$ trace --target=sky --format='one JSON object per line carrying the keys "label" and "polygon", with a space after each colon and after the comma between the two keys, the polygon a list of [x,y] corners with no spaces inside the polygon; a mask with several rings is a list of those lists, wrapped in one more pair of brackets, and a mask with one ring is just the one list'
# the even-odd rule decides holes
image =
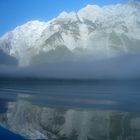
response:
{"label": "sky", "polygon": [[0,0],[0,36],[9,31],[14,29],[15,27],[23,24],[27,22],[27,21],[34,20],[47,21],[59,15],[62,11],[66,11],[68,12],[73,11],[77,11],[82,8],[89,4],[97,4],[101,6],[110,4],[123,3],[127,3],[128,0]]}

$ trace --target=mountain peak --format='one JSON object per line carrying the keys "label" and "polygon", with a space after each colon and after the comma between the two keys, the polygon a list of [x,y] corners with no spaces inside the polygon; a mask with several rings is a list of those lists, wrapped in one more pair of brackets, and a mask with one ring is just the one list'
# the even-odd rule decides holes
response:
{"label": "mountain peak", "polygon": [[96,19],[97,15],[98,17],[102,11],[102,8],[97,5],[87,5],[86,7],[81,9],[80,11],[79,9],[78,15],[82,18],[86,18],[91,20]]}
{"label": "mountain peak", "polygon": [[[0,40],[0,48],[9,55],[13,56],[19,60],[19,64],[23,66],[24,65],[28,65],[33,58],[43,53],[46,58],[50,57],[58,57],[54,51],[59,49],[62,45],[66,47],[62,47],[68,49],[71,53],[79,58],[87,55],[93,57],[99,57],[103,56],[108,57],[115,56],[124,53],[135,53],[140,52],[140,9],[135,6],[131,6],[128,4],[118,4],[116,5],[110,5],[101,7],[97,5],[88,5],[77,12],[62,12],[59,16],[52,20],[48,22],[41,22],[37,20],[33,21],[30,21],[23,25],[17,27],[13,30],[3,36]],[[55,54],[55,56],[52,56],[47,53]]]}
{"label": "mountain peak", "polygon": [[72,22],[77,20],[76,13],[74,12],[70,12],[68,13],[64,11],[57,17],[57,20],[68,21],[72,21]]}

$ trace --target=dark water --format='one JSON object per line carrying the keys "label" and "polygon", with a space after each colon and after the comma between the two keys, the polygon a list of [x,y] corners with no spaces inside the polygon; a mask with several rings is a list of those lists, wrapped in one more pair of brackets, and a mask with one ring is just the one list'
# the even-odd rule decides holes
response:
{"label": "dark water", "polygon": [[101,80],[92,81],[88,80],[84,81],[76,80],[47,80],[30,81],[24,80],[4,80],[0,82],[0,125],[8,129],[29,139],[47,139],[51,140],[55,139],[60,140],[140,140],[140,80],[130,81],[121,81]]}

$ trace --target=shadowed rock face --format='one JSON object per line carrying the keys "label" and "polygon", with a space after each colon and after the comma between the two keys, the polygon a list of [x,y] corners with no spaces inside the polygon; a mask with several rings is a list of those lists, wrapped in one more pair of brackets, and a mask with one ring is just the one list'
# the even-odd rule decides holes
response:
{"label": "shadowed rock face", "polygon": [[0,51],[0,66],[1,64],[4,65],[17,65],[18,64],[18,60],[17,62],[16,58],[13,57],[8,55],[9,54],[4,53],[1,49]]}
{"label": "shadowed rock face", "polygon": [[53,63],[60,62],[60,61],[65,62],[73,58],[74,58],[74,54],[69,50],[68,49],[66,46],[60,46],[54,50],[50,50],[49,52],[41,52],[37,55],[32,58],[30,62],[32,65],[37,64]]}

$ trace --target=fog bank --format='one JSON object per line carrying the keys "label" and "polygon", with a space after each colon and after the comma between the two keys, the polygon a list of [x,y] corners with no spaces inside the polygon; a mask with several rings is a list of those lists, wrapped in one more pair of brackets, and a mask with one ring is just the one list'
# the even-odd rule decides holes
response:
{"label": "fog bank", "polygon": [[140,77],[140,55],[124,55],[126,56],[122,56],[114,58],[102,60],[84,60],[72,61],[47,63],[45,64],[31,65],[26,67],[22,67],[5,65],[0,65],[0,77],[9,77],[28,78],[48,78],[77,79],[139,79]]}

